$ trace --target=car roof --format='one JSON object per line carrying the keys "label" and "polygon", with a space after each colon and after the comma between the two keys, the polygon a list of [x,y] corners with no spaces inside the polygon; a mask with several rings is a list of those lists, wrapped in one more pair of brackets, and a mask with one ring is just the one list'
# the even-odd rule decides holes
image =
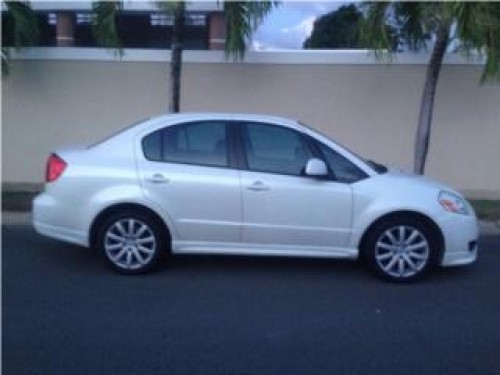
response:
{"label": "car roof", "polygon": [[144,119],[126,127],[92,145],[92,147],[108,144],[128,138],[132,139],[138,135],[144,134],[158,129],[164,127],[188,122],[225,120],[261,122],[281,125],[293,129],[300,130],[304,128],[296,121],[282,117],[268,115],[244,113],[232,113],[198,112],[182,112],[184,113],[166,114]]}
{"label": "car roof", "polygon": [[243,119],[247,120],[260,119],[264,119],[270,121],[294,121],[288,118],[272,115],[252,113],[241,113],[219,112],[180,112],[182,113],[166,114],[158,116],[150,119],[167,120],[174,119],[178,120],[185,119],[215,119],[219,118],[228,119]]}
{"label": "car roof", "polygon": [[177,123],[184,122],[195,121],[218,120],[248,121],[261,122],[267,122],[286,126],[297,129],[301,128],[297,121],[287,118],[277,116],[261,114],[243,113],[228,113],[206,112],[183,112],[185,113],[167,114],[150,118],[150,119],[139,126],[148,128],[157,124],[162,124],[166,126]]}

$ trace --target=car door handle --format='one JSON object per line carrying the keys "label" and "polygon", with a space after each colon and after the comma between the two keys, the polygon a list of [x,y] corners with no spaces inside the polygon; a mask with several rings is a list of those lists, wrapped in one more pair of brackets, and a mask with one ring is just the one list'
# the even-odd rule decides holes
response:
{"label": "car door handle", "polygon": [[256,181],[251,184],[251,185],[246,188],[253,191],[265,191],[270,189],[270,187],[262,182],[263,181]]}
{"label": "car door handle", "polygon": [[164,183],[168,183],[170,180],[162,174],[160,173],[156,173],[154,174],[148,178],[146,180],[152,183],[159,184]]}

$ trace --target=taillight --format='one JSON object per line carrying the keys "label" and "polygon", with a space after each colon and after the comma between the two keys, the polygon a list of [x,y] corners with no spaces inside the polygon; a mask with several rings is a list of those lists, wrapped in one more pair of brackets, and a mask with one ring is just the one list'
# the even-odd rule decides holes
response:
{"label": "taillight", "polygon": [[62,174],[67,167],[67,163],[61,158],[55,154],[51,154],[47,162],[46,172],[46,176],[45,181],[48,182],[52,182],[58,179]]}

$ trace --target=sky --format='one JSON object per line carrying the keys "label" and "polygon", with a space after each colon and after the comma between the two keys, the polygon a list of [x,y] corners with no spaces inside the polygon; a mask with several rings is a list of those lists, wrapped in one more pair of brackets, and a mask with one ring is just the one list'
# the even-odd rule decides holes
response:
{"label": "sky", "polygon": [[310,34],[313,28],[314,20],[320,16],[338,8],[346,2],[326,1],[289,1],[285,0],[267,16],[262,25],[258,28],[253,37],[251,45],[251,49],[255,50],[284,49],[301,49],[304,41]]}

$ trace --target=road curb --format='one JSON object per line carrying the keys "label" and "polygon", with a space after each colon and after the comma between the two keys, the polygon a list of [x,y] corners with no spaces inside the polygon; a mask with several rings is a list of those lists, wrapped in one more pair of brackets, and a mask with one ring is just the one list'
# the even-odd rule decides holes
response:
{"label": "road curb", "polygon": [[[15,212],[7,211],[2,213],[2,225],[31,225],[31,212]],[[481,235],[500,235],[500,227],[497,223],[485,221],[479,221],[479,227]]]}
{"label": "road curb", "polygon": [[1,220],[2,225],[31,225],[31,219],[32,217],[31,212],[18,212],[6,211],[2,211],[2,215]]}
{"label": "road curb", "polygon": [[484,221],[479,221],[479,227],[481,236],[482,235],[500,235],[500,228],[499,223]]}

